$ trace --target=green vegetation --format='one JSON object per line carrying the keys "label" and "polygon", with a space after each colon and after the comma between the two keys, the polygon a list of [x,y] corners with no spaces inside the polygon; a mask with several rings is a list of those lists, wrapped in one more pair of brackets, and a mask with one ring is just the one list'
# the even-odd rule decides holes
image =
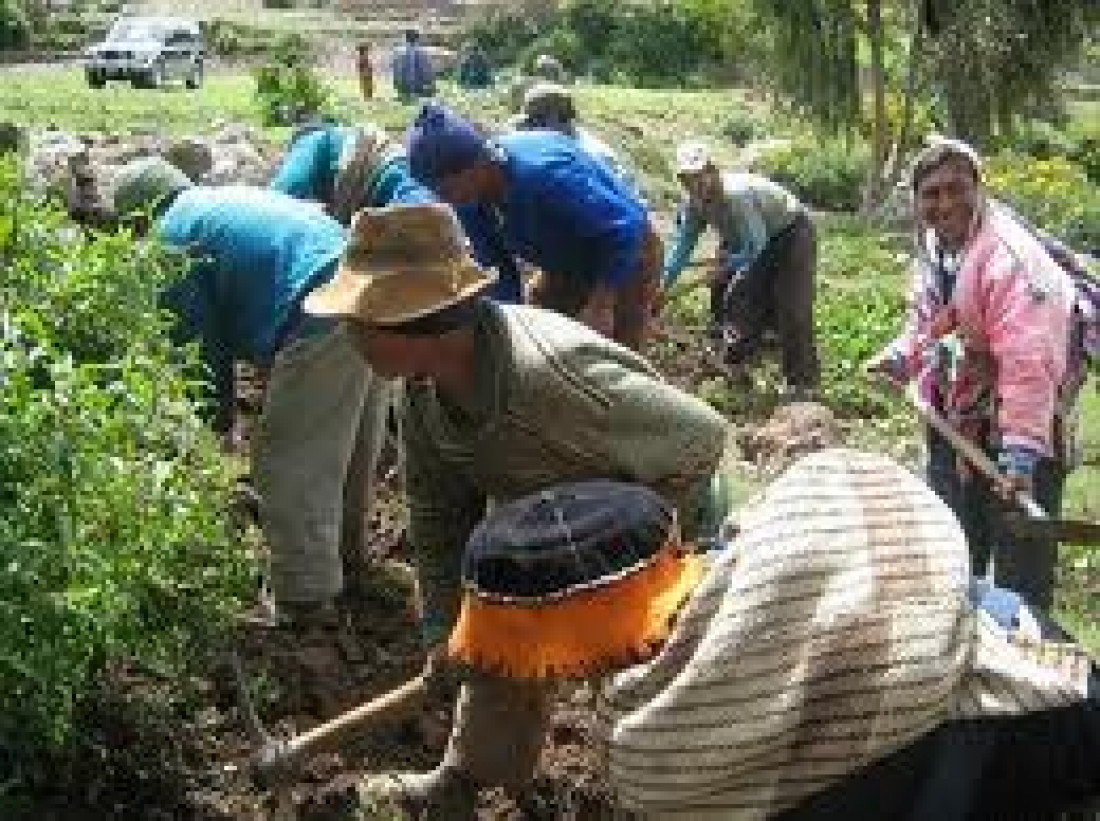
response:
{"label": "green vegetation", "polygon": [[870,157],[865,144],[857,140],[820,139],[804,136],[765,153],[756,164],[757,170],[789,188],[799,199],[817,209],[833,211],[852,212],[860,209],[862,190],[868,172]]}
{"label": "green vegetation", "polygon": [[30,43],[30,24],[20,0],[0,0],[0,50],[25,48]]}
{"label": "green vegetation", "polygon": [[75,718],[112,669],[124,664],[176,681],[239,607],[252,571],[249,557],[231,535],[226,516],[230,477],[216,443],[196,414],[196,385],[187,379],[178,352],[173,352],[156,298],[161,285],[180,273],[179,262],[125,233],[87,236],[70,226],[59,208],[26,195],[16,163],[0,160],[0,339],[0,648],[0,758],[14,763],[16,781],[49,777],[34,770],[37,753],[79,742]]}
{"label": "green vegetation", "polygon": [[542,14],[533,14],[527,9],[495,9],[466,28],[465,36],[480,43],[495,60],[528,66],[538,53],[554,54],[572,73],[587,74],[599,80],[646,86],[669,86],[698,85],[702,75],[716,73],[724,60],[735,56],[721,38],[729,23],[723,17],[737,13],[729,3],[693,2],[668,3],[657,0],[629,3],[607,3],[600,0],[568,0],[556,8],[549,3]]}
{"label": "green vegetation", "polygon": [[1067,241],[1080,247],[1100,247],[1100,188],[1090,181],[1084,169],[1063,157],[1041,159],[1015,154],[1005,154],[991,158],[987,164],[987,175],[990,188],[1021,211],[1029,219]]}
{"label": "green vegetation", "polygon": [[330,102],[331,91],[322,81],[319,74],[307,60],[304,41],[297,37],[287,36],[281,40],[269,61],[253,70],[256,86],[256,96],[262,122],[266,126],[290,126],[318,118]]}

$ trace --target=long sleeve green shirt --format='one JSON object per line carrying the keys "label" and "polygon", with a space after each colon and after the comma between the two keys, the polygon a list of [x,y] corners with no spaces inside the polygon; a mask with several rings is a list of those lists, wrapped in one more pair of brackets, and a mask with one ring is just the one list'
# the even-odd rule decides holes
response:
{"label": "long sleeve green shirt", "polygon": [[559,483],[595,478],[611,478],[648,485],[677,506],[684,535],[691,539],[713,525],[712,480],[726,444],[726,421],[707,404],[665,382],[644,359],[578,323],[551,312],[525,306],[487,305],[476,329],[477,408],[460,413],[429,382],[413,383],[406,390],[404,435],[407,452],[407,491],[410,507],[410,541],[420,580],[426,642],[444,640],[456,617],[459,603],[461,561],[467,537],[492,503],[507,501]]}

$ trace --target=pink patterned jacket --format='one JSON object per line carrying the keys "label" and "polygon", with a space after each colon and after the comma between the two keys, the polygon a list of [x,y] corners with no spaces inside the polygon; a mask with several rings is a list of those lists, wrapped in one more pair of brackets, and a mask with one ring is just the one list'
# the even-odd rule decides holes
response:
{"label": "pink patterned jacket", "polygon": [[898,377],[917,380],[922,397],[940,409],[956,427],[975,439],[988,426],[995,446],[1020,446],[1061,459],[1063,442],[1055,442],[1055,418],[1060,415],[1063,383],[1066,377],[1070,322],[1075,290],[1068,276],[1046,253],[1039,241],[994,202],[984,206],[958,264],[952,298],[946,300],[933,257],[924,243],[915,266],[910,312],[906,329],[891,345]]}

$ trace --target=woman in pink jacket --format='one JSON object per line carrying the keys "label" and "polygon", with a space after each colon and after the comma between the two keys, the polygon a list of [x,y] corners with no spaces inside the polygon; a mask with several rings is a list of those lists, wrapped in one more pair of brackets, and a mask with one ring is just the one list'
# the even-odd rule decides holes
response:
{"label": "woman in pink jacket", "polygon": [[980,159],[966,143],[942,139],[925,148],[915,164],[912,181],[918,250],[910,312],[906,330],[867,366],[902,384],[916,378],[921,397],[998,461],[1006,477],[998,489],[970,470],[943,438],[929,430],[929,483],[958,516],[968,537],[975,576],[985,573],[992,556],[997,583],[1019,592],[1035,606],[1046,609],[1052,605],[1057,544],[1010,538],[999,525],[1006,508],[1000,497],[1009,488],[1028,490],[1051,515],[1059,514],[1072,436],[1063,421],[1072,419],[1067,363],[1074,292],[1069,277],[1048,255],[1037,238],[1002,207],[983,196]]}

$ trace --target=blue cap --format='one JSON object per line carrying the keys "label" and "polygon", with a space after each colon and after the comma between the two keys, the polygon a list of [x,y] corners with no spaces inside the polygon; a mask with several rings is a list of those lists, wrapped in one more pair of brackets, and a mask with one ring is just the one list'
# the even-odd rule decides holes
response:
{"label": "blue cap", "polygon": [[423,105],[407,135],[407,149],[409,166],[414,178],[431,187],[447,176],[463,171],[490,156],[488,139],[471,123],[456,113],[436,102],[428,102]]}

